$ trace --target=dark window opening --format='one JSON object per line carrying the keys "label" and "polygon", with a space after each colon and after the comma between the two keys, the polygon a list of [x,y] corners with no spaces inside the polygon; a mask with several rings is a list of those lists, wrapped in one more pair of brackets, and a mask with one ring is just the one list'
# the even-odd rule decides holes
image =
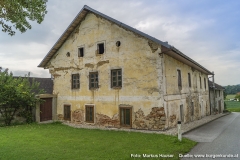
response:
{"label": "dark window opening", "polygon": [[78,57],[83,57],[84,55],[84,48],[78,48]]}
{"label": "dark window opening", "polygon": [[201,77],[199,77],[200,79],[200,89],[202,89]]}
{"label": "dark window opening", "polygon": [[79,74],[72,74],[72,89],[79,89],[80,87],[80,83],[79,76],[80,78]]}
{"label": "dark window opening", "polygon": [[130,108],[120,108],[120,125],[124,127],[131,127],[131,119],[132,115],[131,117],[132,111],[132,109]]}
{"label": "dark window opening", "polygon": [[191,76],[189,72],[188,74],[188,79],[189,87],[191,87]]}
{"label": "dark window opening", "polygon": [[111,70],[111,87],[122,87],[122,70],[120,69],[114,69],[116,70]]}
{"label": "dark window opening", "polygon": [[193,117],[194,113],[194,102],[191,102],[191,108],[192,106],[191,114]]}
{"label": "dark window opening", "polygon": [[204,87],[206,91],[206,79],[204,77]]}
{"label": "dark window opening", "polygon": [[94,123],[94,106],[86,106],[85,108],[86,114],[85,112],[86,116],[86,122],[93,123]]}
{"label": "dark window opening", "polygon": [[104,43],[100,43],[99,45],[98,43],[98,54],[103,54],[104,52]]}
{"label": "dark window opening", "polygon": [[178,87],[182,87],[181,75],[181,71],[179,70],[177,70],[178,78]]}
{"label": "dark window opening", "polygon": [[71,106],[69,105],[64,105],[64,120],[69,120],[70,122],[71,118]]}
{"label": "dark window opening", "polygon": [[180,105],[180,114],[181,122],[184,122],[184,114],[183,105]]}
{"label": "dark window opening", "polygon": [[98,87],[98,72],[90,72],[89,75],[89,89],[99,88]]}

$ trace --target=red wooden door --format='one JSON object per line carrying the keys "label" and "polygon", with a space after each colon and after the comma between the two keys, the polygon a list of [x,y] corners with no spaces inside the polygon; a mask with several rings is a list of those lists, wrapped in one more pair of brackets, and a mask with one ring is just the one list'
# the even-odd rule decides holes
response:
{"label": "red wooden door", "polygon": [[40,121],[43,121],[52,120],[52,98],[45,98],[42,100],[46,101],[44,102],[40,105]]}

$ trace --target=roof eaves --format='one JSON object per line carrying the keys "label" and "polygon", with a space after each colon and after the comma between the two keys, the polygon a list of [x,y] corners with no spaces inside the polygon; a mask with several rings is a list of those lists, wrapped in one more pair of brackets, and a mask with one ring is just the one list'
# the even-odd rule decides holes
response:
{"label": "roof eaves", "polygon": [[170,50],[171,49],[176,53],[189,61],[193,63],[207,72],[208,72],[209,75],[213,75],[213,73],[208,70],[204,67],[189,57],[184,54],[180,51],[174,47],[172,46],[170,46]]}

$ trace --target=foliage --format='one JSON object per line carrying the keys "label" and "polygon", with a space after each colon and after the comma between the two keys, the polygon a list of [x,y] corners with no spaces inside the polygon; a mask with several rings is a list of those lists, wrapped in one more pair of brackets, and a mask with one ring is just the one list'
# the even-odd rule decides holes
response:
{"label": "foliage", "polygon": [[228,94],[227,94],[225,90],[223,92],[224,95],[224,99],[226,99]]}
{"label": "foliage", "polygon": [[234,97],[239,100],[240,103],[240,94],[238,94]]}
{"label": "foliage", "polygon": [[226,94],[238,94],[236,93],[240,92],[240,85],[229,85],[224,87],[225,89]]}
{"label": "foliage", "polygon": [[[1,116],[4,120],[5,125],[10,125],[12,121],[16,115],[17,112],[23,111],[27,112],[31,112],[33,107],[35,107],[36,103],[37,102],[41,100],[39,98],[35,98],[35,94],[40,94],[44,91],[39,89],[39,83],[33,80],[32,83],[29,82],[28,77],[21,78],[21,77],[14,78],[12,74],[13,73],[8,73],[8,69],[2,72],[0,69],[0,114]],[[26,120],[29,121],[29,119]]]}
{"label": "foliage", "polygon": [[0,25],[2,25],[2,30],[3,32],[7,32],[11,36],[15,34],[15,30],[14,32],[11,25],[16,29],[23,33],[28,29],[31,29],[31,26],[28,20],[35,21],[40,24],[44,19],[45,14],[47,13],[46,8],[46,6],[47,0],[0,0],[0,11],[1,9],[0,16]]}
{"label": "foliage", "polygon": [[[159,134],[139,133],[135,132],[119,131],[74,128],[57,123],[52,124],[35,124],[6,127],[0,128],[0,137],[1,141],[0,146],[1,150],[0,151],[1,159],[74,159],[89,160],[87,159],[96,160],[105,160],[109,159],[113,160],[124,159],[135,159],[130,157],[130,154],[173,154],[174,157],[168,159],[174,160],[179,159],[179,154],[185,154],[190,151],[190,149],[196,145],[196,143],[183,137],[182,142],[178,141],[176,136],[171,136]],[[136,158],[139,159],[153,159],[151,158]],[[160,158],[152,158],[156,160]]]}

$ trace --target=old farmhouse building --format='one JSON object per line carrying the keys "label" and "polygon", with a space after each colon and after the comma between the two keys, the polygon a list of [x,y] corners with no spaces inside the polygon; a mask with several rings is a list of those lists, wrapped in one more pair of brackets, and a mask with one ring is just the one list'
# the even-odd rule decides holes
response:
{"label": "old farmhouse building", "polygon": [[178,119],[185,123],[200,119],[205,116],[210,115],[208,76],[212,74],[211,72],[166,42],[161,41],[112,18],[97,11],[85,5],[38,66],[48,70],[54,78],[53,94],[56,95],[56,111],[53,120],[64,120],[82,124],[107,127],[146,129],[153,130],[161,130],[176,126]]}

